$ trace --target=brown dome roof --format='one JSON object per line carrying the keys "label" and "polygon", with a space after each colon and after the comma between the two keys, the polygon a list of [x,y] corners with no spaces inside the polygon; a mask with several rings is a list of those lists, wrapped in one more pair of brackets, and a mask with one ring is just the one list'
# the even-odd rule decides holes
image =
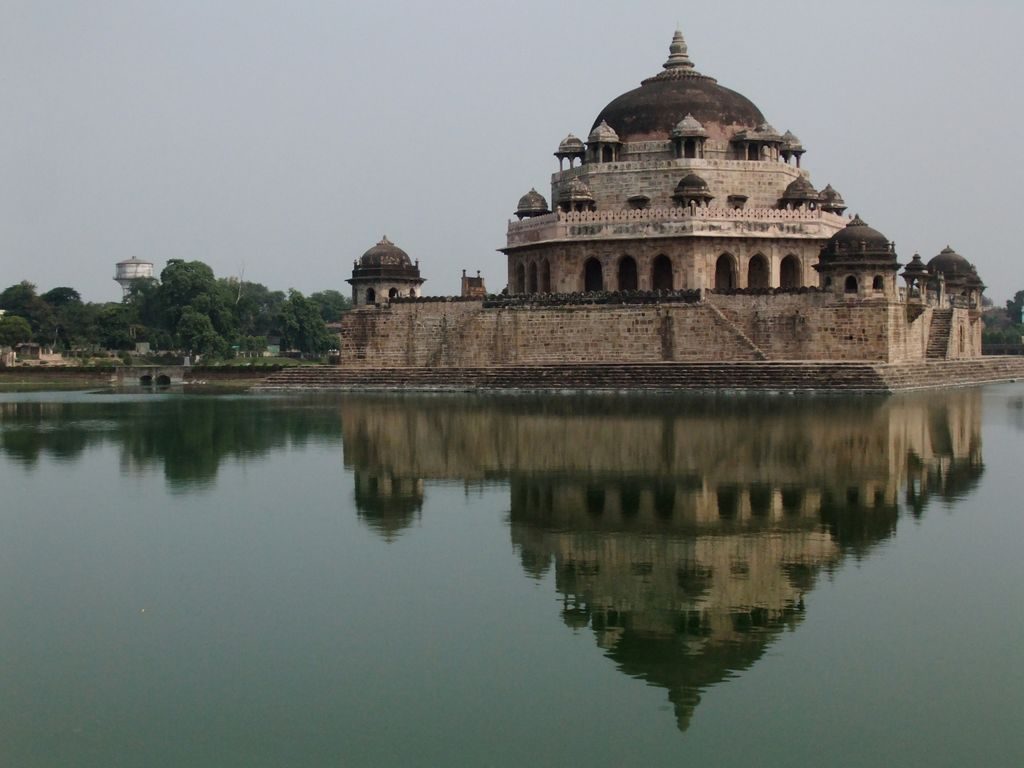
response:
{"label": "brown dome roof", "polygon": [[359,265],[363,267],[398,266],[412,266],[411,259],[405,251],[398,247],[385,236],[378,243],[364,253],[360,259]]}
{"label": "brown dome roof", "polygon": [[687,54],[687,49],[681,33],[677,31],[670,48],[671,54],[661,73],[643,81],[641,86],[616,98],[603,109],[594,122],[594,128],[605,122],[617,132],[621,141],[668,140],[673,129],[685,116],[690,115],[700,123],[712,138],[723,140],[744,129],[755,129],[766,122],[760,110],[744,96],[719,85],[715,79],[697,72]]}
{"label": "brown dome roof", "polygon": [[928,267],[933,273],[940,272],[947,276],[956,275],[964,278],[971,270],[972,266],[966,258],[954,251],[951,247],[947,246],[936,256],[929,261]]}

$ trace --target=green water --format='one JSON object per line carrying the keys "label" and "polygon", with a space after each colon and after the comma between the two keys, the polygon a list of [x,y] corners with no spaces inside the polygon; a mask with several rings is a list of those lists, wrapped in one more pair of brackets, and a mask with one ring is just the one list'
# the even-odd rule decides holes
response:
{"label": "green water", "polygon": [[0,393],[0,766],[521,766],[526,765],[905,766],[1024,765],[1024,504],[1024,384],[889,398],[359,397],[276,398],[93,393]]}

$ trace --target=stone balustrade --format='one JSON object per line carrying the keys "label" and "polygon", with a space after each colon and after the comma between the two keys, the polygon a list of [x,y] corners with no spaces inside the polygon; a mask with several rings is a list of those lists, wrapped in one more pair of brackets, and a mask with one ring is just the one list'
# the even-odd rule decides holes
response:
{"label": "stone balustrade", "polygon": [[775,237],[790,235],[816,235],[827,237],[847,224],[845,217],[819,210],[759,208],[741,209],[718,207],[681,207],[675,208],[627,209],[602,211],[567,212],[559,211],[521,221],[509,221],[507,237],[508,248],[556,240],[566,240],[650,237],[701,234],[722,236]]}

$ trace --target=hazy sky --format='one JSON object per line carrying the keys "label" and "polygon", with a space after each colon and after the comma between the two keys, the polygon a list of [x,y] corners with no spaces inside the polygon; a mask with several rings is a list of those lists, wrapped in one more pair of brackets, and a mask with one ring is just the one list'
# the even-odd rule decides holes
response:
{"label": "hazy sky", "polygon": [[778,130],[793,129],[808,149],[804,164],[818,189],[831,182],[856,212],[895,241],[902,262],[918,251],[927,260],[948,243],[974,262],[997,302],[1024,287],[1020,195],[1024,165],[1023,2],[803,2],[768,6],[760,2],[507,2],[353,3],[322,0],[0,0],[0,288],[26,278],[44,289],[69,284],[94,301],[120,298],[112,278],[115,262],[136,255],[162,267],[168,258],[203,259],[220,275],[237,275],[278,288],[347,290],[352,261],[385,234],[420,261],[428,293],[456,293],[462,268],[482,271],[492,292],[505,285],[504,231],[518,199],[533,185],[549,197],[554,149],[568,131],[584,138],[601,107],[661,68],[676,23],[684,30],[696,67],[754,101]]}

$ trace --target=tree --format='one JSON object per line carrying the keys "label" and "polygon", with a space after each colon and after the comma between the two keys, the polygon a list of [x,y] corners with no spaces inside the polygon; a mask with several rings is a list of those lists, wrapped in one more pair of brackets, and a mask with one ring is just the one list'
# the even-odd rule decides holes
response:
{"label": "tree", "polygon": [[221,335],[217,333],[209,317],[201,312],[191,307],[187,307],[183,312],[177,329],[178,337],[183,348],[198,354],[210,356],[223,356],[227,350],[227,344]]}
{"label": "tree", "polygon": [[339,322],[344,313],[352,308],[351,300],[341,293],[335,290],[325,290],[311,294],[309,299],[318,305],[321,316],[325,323]]}
{"label": "tree", "polygon": [[1024,324],[1024,317],[1022,317],[1022,309],[1024,309],[1024,289],[1017,292],[1011,300],[1007,301],[1006,308],[1011,322],[1017,324]]}
{"label": "tree", "polygon": [[158,291],[165,327],[169,329],[177,329],[185,309],[202,296],[216,292],[216,281],[212,269],[202,262],[171,259],[162,271]]}
{"label": "tree", "polygon": [[32,330],[30,325],[24,318],[14,315],[5,315],[0,317],[0,346],[14,347],[17,344],[29,341],[32,335]]}
{"label": "tree", "polygon": [[312,300],[303,296],[299,291],[291,289],[287,299],[281,307],[278,318],[283,347],[309,353],[322,353],[328,350],[335,342],[333,337],[327,330],[320,314],[319,306]]}
{"label": "tree", "polygon": [[35,285],[27,281],[23,281],[4,290],[0,295],[0,308],[27,320],[32,329],[33,335],[38,335],[45,341],[49,335],[53,319],[53,312],[50,306],[37,295]]}
{"label": "tree", "polygon": [[41,295],[40,299],[49,305],[52,309],[58,309],[66,306],[70,304],[81,304],[81,296],[78,291],[70,287],[56,287]]}
{"label": "tree", "polygon": [[107,349],[122,350],[133,349],[135,344],[132,329],[132,312],[130,308],[122,304],[108,303],[100,308],[97,314],[95,324],[95,339],[99,345]]}

